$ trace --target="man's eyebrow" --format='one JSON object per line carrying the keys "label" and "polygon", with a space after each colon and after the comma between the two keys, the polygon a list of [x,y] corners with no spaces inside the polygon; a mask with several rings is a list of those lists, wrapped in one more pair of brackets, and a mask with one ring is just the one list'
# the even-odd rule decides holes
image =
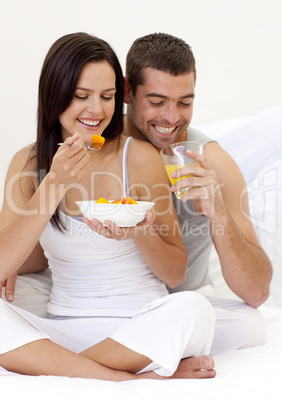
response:
{"label": "man's eyebrow", "polygon": [[[157,93],[150,93],[145,96],[149,97],[167,99],[168,99],[168,97]],[[196,96],[193,94],[189,94],[182,96],[180,99],[194,98]]]}

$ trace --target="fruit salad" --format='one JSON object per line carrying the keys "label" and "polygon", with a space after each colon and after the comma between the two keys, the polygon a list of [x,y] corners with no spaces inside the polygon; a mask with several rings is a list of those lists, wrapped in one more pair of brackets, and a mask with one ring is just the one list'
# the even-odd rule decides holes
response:
{"label": "fruit salad", "polygon": [[109,202],[108,200],[101,197],[95,202],[98,203],[115,204],[138,204],[135,200],[130,197],[120,198],[122,199],[117,199],[113,201]]}

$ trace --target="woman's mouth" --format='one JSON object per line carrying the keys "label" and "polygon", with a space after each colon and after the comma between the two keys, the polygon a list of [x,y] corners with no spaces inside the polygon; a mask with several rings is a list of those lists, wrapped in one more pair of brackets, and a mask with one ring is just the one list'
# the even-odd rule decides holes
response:
{"label": "woman's mouth", "polygon": [[90,127],[97,127],[100,123],[103,120],[94,120],[84,119],[80,119],[78,118],[77,120],[84,125]]}

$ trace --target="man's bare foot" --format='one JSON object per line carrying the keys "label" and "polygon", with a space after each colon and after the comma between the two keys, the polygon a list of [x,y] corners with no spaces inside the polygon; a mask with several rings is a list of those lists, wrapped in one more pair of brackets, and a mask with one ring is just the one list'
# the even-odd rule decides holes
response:
{"label": "man's bare foot", "polygon": [[214,369],[215,363],[213,359],[209,356],[202,355],[204,356],[186,358],[181,361],[176,371],[170,378],[188,378],[193,379],[212,378],[216,376],[216,372]]}

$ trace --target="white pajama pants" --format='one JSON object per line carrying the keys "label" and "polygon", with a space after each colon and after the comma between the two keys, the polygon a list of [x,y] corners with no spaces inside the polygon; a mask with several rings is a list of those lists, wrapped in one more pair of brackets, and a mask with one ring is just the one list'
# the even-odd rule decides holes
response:
{"label": "white pajama pants", "polygon": [[251,307],[244,303],[244,302],[212,297],[207,297],[213,308],[216,316],[215,333],[211,349],[210,354],[214,355],[244,348],[258,346],[264,344],[266,341],[266,322],[261,312],[257,309]]}
{"label": "white pajama pants", "polygon": [[131,349],[151,359],[152,363],[141,372],[154,370],[158,374],[162,376],[171,376],[175,371],[181,359],[187,357],[209,354],[214,337],[215,315],[212,307],[205,297],[195,292],[188,291],[165,296],[152,302],[137,312],[132,318],[114,317],[81,317],[61,319],[42,318],[0,300],[0,354],[7,352],[34,341],[47,338],[73,351],[78,353],[108,337]]}

